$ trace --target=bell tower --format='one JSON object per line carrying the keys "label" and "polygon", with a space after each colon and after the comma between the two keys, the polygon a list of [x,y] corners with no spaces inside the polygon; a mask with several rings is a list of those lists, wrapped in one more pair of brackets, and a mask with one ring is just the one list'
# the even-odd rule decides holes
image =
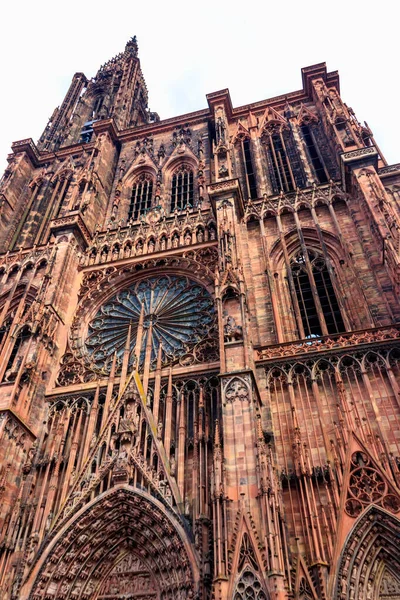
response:
{"label": "bell tower", "polygon": [[138,56],[138,46],[135,36],[127,42],[124,51],[102,65],[94,78],[88,80],[83,73],[76,73],[61,106],[55,109],[38,143],[38,148],[43,151],[54,151],[69,145],[89,142],[93,134],[93,125],[97,120],[112,118],[119,130],[142,125],[158,119],[158,114],[148,112],[148,95]]}

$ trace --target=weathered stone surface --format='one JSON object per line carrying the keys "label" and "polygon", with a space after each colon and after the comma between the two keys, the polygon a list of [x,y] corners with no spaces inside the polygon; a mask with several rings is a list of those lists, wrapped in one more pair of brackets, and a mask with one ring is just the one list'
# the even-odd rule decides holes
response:
{"label": "weathered stone surface", "polygon": [[207,95],[208,109],[162,121],[147,109],[147,92],[139,64],[136,39],[131,39],[122,53],[101,67],[93,80],[78,72],[60,108],[56,109],[37,146],[29,139],[16,142],[0,187],[0,595],[3,600],[187,599],[246,600],[397,598],[400,589],[398,547],[400,507],[400,326],[399,281],[400,225],[400,165],[385,165],[370,133],[340,99],[338,74],[320,64],[303,69],[303,90],[243,107],[232,108],[228,89]]}

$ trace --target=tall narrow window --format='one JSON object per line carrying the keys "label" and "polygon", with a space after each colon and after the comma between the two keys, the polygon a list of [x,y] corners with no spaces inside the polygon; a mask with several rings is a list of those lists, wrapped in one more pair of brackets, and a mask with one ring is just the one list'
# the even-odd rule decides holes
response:
{"label": "tall narrow window", "polygon": [[287,130],[276,132],[276,128],[274,133],[269,133],[269,141],[267,149],[267,157],[272,188],[275,193],[295,191],[297,187],[302,188],[305,184],[305,176],[294,140],[291,131]]}
{"label": "tall narrow window", "polygon": [[250,141],[249,139],[244,139],[242,142],[242,147],[244,163],[246,175],[246,180],[250,199],[257,199],[257,192],[256,181],[251,154]]}
{"label": "tall narrow window", "polygon": [[271,154],[274,178],[274,187],[276,192],[282,190],[288,192],[295,190],[287,159],[286,152],[279,134],[276,134],[271,136],[270,150]]}
{"label": "tall narrow window", "polygon": [[[306,259],[303,253],[299,252],[294,258],[291,263],[291,268],[299,307],[303,326],[306,338],[316,337],[322,335],[322,328],[315,301],[314,293],[307,269]],[[325,261],[322,256],[309,249],[308,256],[311,265],[311,269],[315,284],[324,319],[328,333],[333,334],[345,331],[344,323],[333,286]]]}
{"label": "tall narrow window", "polygon": [[193,181],[194,179],[192,170],[186,166],[182,166],[179,170],[175,172],[172,178],[171,201],[171,213],[175,211],[175,209],[182,210],[193,207],[194,199],[194,194]]}
{"label": "tall narrow window", "polygon": [[131,199],[128,214],[128,220],[133,219],[134,222],[142,215],[146,214],[151,209],[153,186],[153,181],[150,175],[146,174],[141,174],[135,181],[133,185]]}
{"label": "tall narrow window", "polygon": [[98,115],[102,107],[104,99],[104,96],[101,95],[97,97],[94,104],[92,115],[93,119],[96,118],[98,118]]}
{"label": "tall narrow window", "polygon": [[319,183],[324,183],[328,182],[328,178],[322,160],[317,147],[315,143],[313,135],[309,125],[303,124],[301,127],[301,131],[304,139],[308,155],[314,169],[314,171]]}
{"label": "tall narrow window", "polygon": [[52,218],[58,218],[62,212],[67,206],[66,200],[69,190],[70,183],[72,178],[72,173],[67,171],[60,174],[58,188],[59,192],[55,206],[54,214]]}

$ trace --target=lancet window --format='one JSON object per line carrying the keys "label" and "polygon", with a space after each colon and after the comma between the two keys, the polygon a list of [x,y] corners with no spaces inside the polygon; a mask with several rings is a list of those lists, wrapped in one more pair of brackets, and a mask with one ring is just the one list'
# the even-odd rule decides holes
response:
{"label": "lancet window", "polygon": [[94,105],[92,115],[93,119],[98,118],[99,113],[103,105],[104,100],[104,96],[103,95],[99,95],[96,99]]}
{"label": "lancet window", "polygon": [[143,172],[135,181],[132,188],[132,193],[128,213],[128,220],[133,219],[133,221],[138,220],[141,215],[145,215],[150,210],[152,202],[153,186],[153,178],[148,174]]}
{"label": "lancet window", "polygon": [[293,278],[297,301],[305,336],[307,338],[320,336],[326,333],[332,334],[345,331],[345,327],[332,281],[324,258],[309,248],[306,257],[302,251],[297,253],[291,262],[291,270]]}
{"label": "lancet window", "polygon": [[58,218],[65,207],[70,184],[73,174],[71,170],[67,170],[62,172],[59,176],[55,185],[55,189],[52,196],[56,199],[55,204],[54,212],[52,218]]}
{"label": "lancet window", "polygon": [[193,170],[186,165],[182,165],[173,175],[172,179],[171,198],[171,213],[177,210],[185,210],[187,207],[192,208],[194,204],[194,179]]}
{"label": "lancet window", "polygon": [[257,199],[257,191],[256,180],[253,163],[250,143],[250,139],[245,139],[241,142],[244,165],[246,176],[247,189],[250,199]]}
{"label": "lancet window", "polygon": [[269,172],[272,188],[274,193],[295,191],[297,187],[302,188],[305,184],[305,178],[304,173],[291,131],[285,130],[275,130],[268,134],[267,157]]}
{"label": "lancet window", "polygon": [[301,129],[302,135],[305,143],[308,155],[318,181],[321,184],[328,182],[328,178],[327,174],[321,154],[320,154],[318,146],[315,141],[312,129],[308,124],[302,124]]}

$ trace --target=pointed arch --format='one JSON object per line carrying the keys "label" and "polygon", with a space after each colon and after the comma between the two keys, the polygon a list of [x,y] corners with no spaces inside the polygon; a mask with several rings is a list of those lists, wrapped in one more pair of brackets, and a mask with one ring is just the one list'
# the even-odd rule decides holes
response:
{"label": "pointed arch", "polygon": [[[400,556],[398,549],[400,538],[400,519],[375,505],[371,505],[358,519],[348,535],[339,559],[339,566],[333,586],[332,600],[349,600],[353,598],[373,598],[377,600],[384,597],[380,592],[384,577],[388,574],[394,575],[400,573]],[[400,583],[396,575],[398,589],[400,589]]]}
{"label": "pointed arch", "polygon": [[[146,492],[126,485],[120,485],[103,493],[73,516],[49,542],[38,559],[32,566],[21,590],[20,599],[25,600],[32,597],[38,600],[73,596],[77,600],[86,599],[97,591],[106,589],[109,577],[119,563],[131,554],[133,558],[145,566],[145,571],[153,576],[152,583],[158,596],[170,600],[177,597],[190,597],[196,594],[199,583],[199,564],[183,526],[175,513]],[[68,578],[60,578],[60,573],[68,573]]]}
{"label": "pointed arch", "polygon": [[127,216],[127,220],[137,221],[142,216],[146,214],[150,209],[152,205],[154,183],[154,179],[151,173],[147,171],[142,171],[134,180],[131,189],[131,193]]}
{"label": "pointed arch", "polygon": [[231,580],[228,598],[235,600],[246,600],[251,597],[254,600],[268,600],[269,598],[263,575],[266,567],[266,558],[262,550],[262,546],[250,514],[246,514],[241,510],[239,510],[236,517],[235,529],[232,539],[232,544],[230,550],[229,569],[233,576]]}
{"label": "pointed arch", "polygon": [[178,164],[178,165],[174,170],[171,177],[171,188],[170,211],[171,215],[176,210],[180,211],[195,207],[194,206],[194,172],[191,163],[183,162]]}

